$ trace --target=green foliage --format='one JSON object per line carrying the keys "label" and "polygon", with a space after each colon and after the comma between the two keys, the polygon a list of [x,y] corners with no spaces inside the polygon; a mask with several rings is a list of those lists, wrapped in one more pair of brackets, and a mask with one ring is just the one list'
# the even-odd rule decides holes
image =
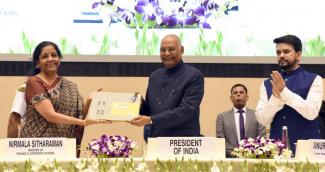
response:
{"label": "green foliage", "polygon": [[300,163],[302,162],[296,163],[294,164],[289,166],[290,169],[290,167],[294,169],[294,171],[299,172],[318,172],[319,170],[318,163],[310,163],[310,161],[305,162],[307,163]]}
{"label": "green foliage", "polygon": [[24,31],[23,30],[21,37],[24,49],[24,52],[28,54],[32,54],[32,52],[34,48],[36,45],[34,41],[30,40],[29,39]]}
{"label": "green foliage", "polygon": [[307,41],[305,50],[304,52],[306,56],[324,56],[325,54],[325,44],[319,35],[318,34],[317,38],[309,40],[310,41]]}
{"label": "green foliage", "polygon": [[182,31],[179,35],[180,40],[183,42],[184,38],[184,33]]}
{"label": "green foliage", "polygon": [[24,168],[25,172],[31,172],[32,170],[32,162],[29,158],[29,160],[26,160],[24,166]]}
{"label": "green foliage", "polygon": [[242,172],[249,172],[249,170],[248,166],[249,168],[247,160],[245,159],[243,163],[241,163],[241,168]]}
{"label": "green foliage", "polygon": [[59,46],[61,51],[63,55],[66,54],[70,54],[77,55],[79,54],[78,51],[77,47],[73,45],[72,46],[66,38],[61,38],[59,41]]}
{"label": "green foliage", "polygon": [[177,160],[171,161],[173,160],[163,161],[157,160],[154,165],[155,169],[155,171],[160,172],[175,172],[173,171],[180,172],[186,171],[189,172],[195,172],[200,171],[204,172],[206,171],[210,171],[210,170],[212,166],[212,162],[199,161],[195,160],[187,160],[181,159],[183,160]]}
{"label": "green foliage", "polygon": [[67,39],[66,38],[62,38],[60,41],[60,48],[62,53],[65,54],[66,54],[68,43],[67,44]]}
{"label": "green foliage", "polygon": [[76,46],[73,46],[72,50],[72,54],[77,55],[79,54],[78,50]]}
{"label": "green foliage", "polygon": [[109,33],[105,33],[104,37],[103,38],[101,47],[99,53],[101,55],[108,54],[110,48],[108,34]]}
{"label": "green foliage", "polygon": [[48,172],[59,171],[73,172],[84,171],[97,171],[102,172],[111,171],[124,172],[135,171],[133,172],[144,171],[169,172],[207,172],[212,171],[229,172],[234,171],[249,172],[247,171],[256,172],[274,172],[278,171],[289,172],[293,171],[298,172],[316,172],[320,171],[323,164],[321,166],[317,163],[311,163],[310,161],[300,162],[292,162],[260,160],[249,162],[247,160],[239,161],[228,160],[224,161],[220,160],[216,161],[204,161],[179,159],[163,161],[159,160],[145,162],[147,161],[136,162],[131,158],[120,159],[118,158],[113,159],[109,158],[93,158],[91,159],[80,159],[76,161],[66,162],[62,162],[47,160],[35,160],[37,161],[27,160],[23,163],[11,164],[4,161],[0,162],[0,171],[25,171],[29,172],[36,171],[50,171]]}
{"label": "green foliage", "polygon": [[98,167],[99,171],[108,171],[109,169],[108,163],[108,159],[106,158],[98,158],[98,163],[99,163]]}
{"label": "green foliage", "polygon": [[9,54],[14,54],[15,53],[14,50],[10,49],[9,50]]}
{"label": "green foliage", "polygon": [[[156,31],[153,29],[154,25],[149,21],[145,23],[137,23],[134,31],[134,35],[136,42],[136,55],[153,55],[158,54],[159,50],[159,46],[160,38]],[[208,37],[211,37],[211,35],[205,34],[203,27],[199,31],[199,41],[195,48],[195,55],[206,55],[204,56],[222,55],[223,33],[216,31],[214,35],[214,39],[210,41],[206,41]],[[112,47],[118,47],[118,40],[111,40],[109,36],[110,32],[107,31],[102,37],[98,38],[94,35],[91,35],[90,40],[95,44],[99,43],[100,47],[97,53],[99,55],[107,55]],[[68,39],[64,37],[59,40],[59,46],[63,54],[71,54],[76,55],[80,54],[80,53],[76,45],[71,44]],[[22,41],[24,45],[24,52],[30,54],[31,54],[36,45],[33,41],[29,40],[25,32],[22,32]],[[179,36],[182,41],[184,40],[184,32],[180,32]],[[134,18],[141,21],[143,16],[138,15]],[[18,53],[11,49],[9,51],[11,54]]]}
{"label": "green foliage", "polygon": [[[136,48],[136,54],[139,55],[152,55],[157,53],[158,51],[159,41],[159,37],[157,33],[152,29],[148,30],[149,29],[149,25],[147,22],[146,25],[145,23],[141,29],[140,26],[138,26],[136,27],[134,35],[137,43]],[[151,36],[149,35],[150,33],[151,31]]]}
{"label": "green foliage", "polygon": [[207,38],[212,36],[210,35],[206,35],[203,28],[200,28],[199,35],[199,41],[196,48],[195,55],[212,56],[218,56],[222,55],[222,51],[223,35],[221,32],[216,31],[215,37],[213,40],[207,41],[208,40]]}
{"label": "green foliage", "polygon": [[274,164],[270,163],[268,163],[262,160],[261,163],[255,164],[254,163],[253,170],[255,172],[271,172],[276,171],[276,166]]}

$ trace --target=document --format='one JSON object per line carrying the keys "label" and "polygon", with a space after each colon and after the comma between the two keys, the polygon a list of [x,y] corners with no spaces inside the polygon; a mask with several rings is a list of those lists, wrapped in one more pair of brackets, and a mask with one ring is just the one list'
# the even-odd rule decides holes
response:
{"label": "document", "polygon": [[98,119],[116,121],[128,121],[138,116],[141,102],[141,94],[137,92],[135,93],[128,93],[108,92],[96,92],[93,96],[89,111],[88,117],[91,119]]}

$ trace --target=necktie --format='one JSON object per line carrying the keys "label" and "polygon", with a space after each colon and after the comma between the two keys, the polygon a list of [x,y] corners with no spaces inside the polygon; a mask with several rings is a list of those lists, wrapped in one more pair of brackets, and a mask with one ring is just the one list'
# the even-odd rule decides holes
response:
{"label": "necktie", "polygon": [[243,116],[244,110],[241,109],[237,111],[239,114],[239,122],[240,136],[240,140],[244,139],[245,137],[245,129],[244,118]]}

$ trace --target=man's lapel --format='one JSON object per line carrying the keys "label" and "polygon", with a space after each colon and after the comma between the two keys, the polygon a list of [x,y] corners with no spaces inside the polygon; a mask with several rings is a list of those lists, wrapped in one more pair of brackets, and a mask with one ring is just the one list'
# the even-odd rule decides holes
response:
{"label": "man's lapel", "polygon": [[247,138],[249,136],[248,132],[249,134],[250,125],[251,127],[251,122],[254,120],[252,115],[254,115],[250,110],[246,108],[246,115],[245,130],[245,134]]}
{"label": "man's lapel", "polygon": [[234,110],[232,109],[230,112],[229,110],[231,122],[232,124],[236,139],[237,139],[237,142],[239,140],[238,137],[236,125],[235,118]]}

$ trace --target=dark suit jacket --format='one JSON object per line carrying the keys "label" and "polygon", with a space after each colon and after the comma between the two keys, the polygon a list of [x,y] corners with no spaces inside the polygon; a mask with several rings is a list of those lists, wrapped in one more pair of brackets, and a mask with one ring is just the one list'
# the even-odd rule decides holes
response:
{"label": "dark suit jacket", "polygon": [[[230,110],[222,113],[217,116],[216,125],[216,134],[217,138],[225,138],[226,146],[226,156],[228,157],[232,157],[231,153],[235,147],[237,147],[238,143],[237,130],[236,128],[235,117],[233,109]],[[256,138],[257,136],[261,136],[265,137],[266,133],[265,127],[258,123],[255,116],[255,111],[250,109],[246,108],[246,119],[245,130],[246,138]]]}
{"label": "dark suit jacket", "polygon": [[150,75],[148,88],[147,90],[146,99],[140,111],[141,114],[151,116],[153,124],[145,126],[144,131],[144,138],[151,137],[157,137],[200,136],[200,124],[199,120],[200,112],[200,105],[204,92],[204,78],[202,73],[198,70],[182,62],[172,69],[162,68],[157,70]]}

